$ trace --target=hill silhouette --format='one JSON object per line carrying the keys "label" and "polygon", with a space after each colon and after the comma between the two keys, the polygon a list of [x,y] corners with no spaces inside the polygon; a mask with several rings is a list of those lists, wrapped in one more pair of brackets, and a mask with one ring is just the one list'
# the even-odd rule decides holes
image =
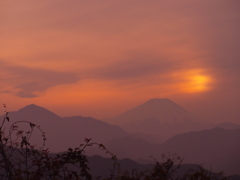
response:
{"label": "hill silhouette", "polygon": [[[129,137],[126,137],[114,139],[106,143],[106,147],[120,158],[130,158],[138,162],[144,162],[140,159],[145,159],[147,163],[151,160],[150,155],[156,159],[160,160],[162,154],[175,153],[184,158],[185,163],[201,164],[207,169],[211,169],[215,171],[219,171],[223,170],[228,175],[239,174],[240,166],[240,129],[234,129],[236,130],[228,129],[215,128],[210,130],[194,131],[177,135],[173,137],[161,144],[151,144],[143,140]],[[88,150],[89,155],[99,154],[105,157],[105,154],[100,152],[95,148]]]}
{"label": "hill silhouette", "polygon": [[228,122],[224,122],[222,123],[221,123],[215,126],[216,128],[231,129],[240,129],[240,125],[238,124]]}
{"label": "hill silhouette", "polygon": [[[130,136],[130,134],[126,132],[118,126],[109,124],[90,117],[74,116],[76,117],[66,117],[62,118],[55,114],[42,107],[33,104],[25,107],[17,111],[13,112],[9,112],[10,121],[8,124],[7,128],[13,123],[19,121],[29,121],[35,124],[40,126],[43,131],[46,132],[47,141],[46,142],[46,146],[53,152],[59,152],[64,151],[70,147],[77,147],[83,142],[85,138],[92,138],[96,142],[104,143],[114,138],[128,136]],[[35,132],[31,139],[34,144],[41,144],[42,140],[41,135]],[[26,131],[30,128],[29,123],[19,123],[19,128]],[[4,114],[1,118],[3,119]]]}
{"label": "hill silhouette", "polygon": [[[18,111],[9,113],[10,120],[9,124],[18,121],[29,121],[38,125],[46,132],[47,141],[46,145],[50,150],[52,152],[59,152],[64,151],[70,147],[76,147],[83,142],[85,138],[92,138],[94,142],[103,143],[112,152],[121,158],[131,158],[138,161],[143,160],[149,161],[149,156],[153,156],[158,159],[163,154],[170,152],[175,153],[184,158],[187,163],[192,163],[203,164],[218,171],[223,170],[229,174],[238,174],[240,165],[240,160],[239,153],[240,147],[239,143],[240,135],[240,129],[236,129],[230,128],[226,129],[216,128],[210,130],[192,131],[191,126],[195,127],[202,124],[187,118],[184,120],[173,123],[163,123],[157,119],[146,119],[139,123],[145,125],[142,129],[138,129],[140,133],[129,133],[118,126],[109,124],[90,117],[75,116],[62,118],[44,108],[33,104],[23,108]],[[137,107],[143,111],[142,107],[153,107],[149,105],[154,105],[156,111],[165,104],[169,104],[164,108],[174,110],[176,114],[183,112],[187,117],[193,116],[174,103],[169,100],[163,100],[155,99]],[[147,133],[161,136],[165,131],[169,131],[172,134],[168,134],[170,138],[163,143],[153,143],[140,138],[139,134],[143,137],[147,137]],[[29,123],[26,123],[19,127],[22,129],[30,128]],[[38,144],[42,139],[37,139],[33,136],[32,138],[34,143]],[[89,151],[90,155],[97,154],[94,149]],[[182,131],[188,131],[185,133],[179,133],[179,129]],[[187,129],[180,129],[186,124]],[[178,118],[180,117],[184,119],[185,116],[174,116]],[[149,130],[150,131],[144,131],[144,127]],[[156,118],[157,113],[151,118]],[[147,108],[145,114],[149,113]],[[137,123],[134,127],[138,128]],[[179,135],[172,136],[174,133]]]}

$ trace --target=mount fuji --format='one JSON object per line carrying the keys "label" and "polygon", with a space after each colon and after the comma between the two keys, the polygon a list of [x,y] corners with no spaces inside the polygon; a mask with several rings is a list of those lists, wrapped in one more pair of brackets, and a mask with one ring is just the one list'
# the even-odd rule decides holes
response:
{"label": "mount fuji", "polygon": [[164,141],[173,136],[177,134],[191,131],[202,130],[210,127],[211,125],[207,123],[203,122],[197,117],[186,110],[172,101],[168,99],[156,99],[156,98],[148,101],[120,115],[106,120],[107,121],[117,125],[121,127],[127,131],[133,133],[139,132],[155,136],[161,141]]}

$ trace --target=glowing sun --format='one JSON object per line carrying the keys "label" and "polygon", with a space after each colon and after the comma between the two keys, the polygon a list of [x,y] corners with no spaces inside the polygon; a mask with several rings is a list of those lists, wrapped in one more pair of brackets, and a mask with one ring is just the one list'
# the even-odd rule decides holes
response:
{"label": "glowing sun", "polygon": [[210,76],[207,75],[203,73],[203,70],[202,70],[196,69],[198,70],[191,70],[178,74],[179,80],[180,81],[178,84],[183,92],[189,93],[193,93],[207,91],[210,89],[210,84],[211,80]]}
{"label": "glowing sun", "polygon": [[195,92],[198,91],[204,91],[208,89],[208,85],[207,87],[209,80],[210,79],[206,76],[202,75],[195,75],[197,76],[190,77],[190,81],[188,85],[190,89],[188,90],[191,91]]}

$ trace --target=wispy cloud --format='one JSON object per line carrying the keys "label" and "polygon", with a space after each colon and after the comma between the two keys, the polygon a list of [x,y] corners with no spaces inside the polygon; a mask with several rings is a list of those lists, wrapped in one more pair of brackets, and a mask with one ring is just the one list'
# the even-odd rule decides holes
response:
{"label": "wispy cloud", "polygon": [[13,65],[2,62],[0,62],[1,66],[1,71],[7,76],[1,77],[2,84],[4,84],[7,89],[2,86],[1,91],[3,93],[10,93],[22,98],[32,98],[41,96],[43,92],[50,88],[60,85],[76,83],[80,80],[79,76],[73,73],[69,72],[60,72],[51,70],[36,68],[32,68],[20,66]]}
{"label": "wispy cloud", "polygon": [[168,62],[160,58],[156,58],[149,55],[136,55],[128,59],[124,59],[114,62],[108,64],[104,66],[93,69],[89,72],[89,76],[92,76],[93,78],[111,80],[124,80],[139,79],[147,77],[161,74],[165,74],[165,73],[175,69],[177,65],[173,65],[173,63]]}

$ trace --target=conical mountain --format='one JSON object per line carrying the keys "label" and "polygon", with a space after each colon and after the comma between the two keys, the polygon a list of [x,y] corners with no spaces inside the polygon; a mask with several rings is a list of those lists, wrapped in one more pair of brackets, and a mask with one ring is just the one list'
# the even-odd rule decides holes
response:
{"label": "conical mountain", "polygon": [[112,123],[120,125],[125,125],[131,123],[138,123],[142,122],[146,120],[154,120],[160,123],[174,123],[181,122],[196,121],[198,117],[196,117],[192,114],[172,101],[168,99],[152,99],[139,106],[126,112],[116,117],[109,119]]}
{"label": "conical mountain", "polygon": [[11,118],[16,121],[21,121],[26,120],[30,121],[30,120],[34,122],[34,123],[41,124],[44,122],[47,123],[48,121],[52,121],[59,120],[62,118],[52,112],[42,107],[38,106],[34,104],[31,104],[26,106],[25,107],[20,109],[20,110],[13,112],[10,113]]}
{"label": "conical mountain", "polygon": [[114,118],[109,119],[107,121],[120,126],[129,132],[134,133],[138,132],[154,136],[160,141],[164,141],[173,136],[177,134],[195,130],[201,130],[206,128],[208,126],[205,124],[200,122],[198,118],[183,108],[172,101],[168,99],[151,99],[143,104],[136,107]]}

